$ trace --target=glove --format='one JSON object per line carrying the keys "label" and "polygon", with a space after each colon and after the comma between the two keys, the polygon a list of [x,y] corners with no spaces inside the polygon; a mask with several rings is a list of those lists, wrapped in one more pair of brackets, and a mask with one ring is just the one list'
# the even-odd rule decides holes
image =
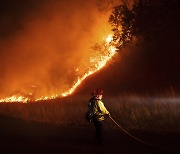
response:
{"label": "glove", "polygon": [[111,113],[106,114],[108,115],[108,117],[112,116],[109,114]]}

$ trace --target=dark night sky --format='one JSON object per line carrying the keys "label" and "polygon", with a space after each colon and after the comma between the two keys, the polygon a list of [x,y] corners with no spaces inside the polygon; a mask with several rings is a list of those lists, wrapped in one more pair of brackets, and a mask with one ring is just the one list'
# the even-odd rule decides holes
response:
{"label": "dark night sky", "polygon": [[[89,2],[81,0],[61,1],[55,0],[51,1],[45,0],[0,0],[0,59],[0,66],[1,74],[0,78],[1,94],[10,90],[6,87],[10,87],[13,93],[14,91],[18,92],[17,87],[21,87],[21,92],[28,87],[28,91],[33,89],[27,84],[33,85],[37,85],[46,89],[53,86],[53,90],[62,86],[56,84],[60,80],[63,84],[70,81],[66,79],[72,77],[68,71],[74,66],[68,61],[79,61],[81,57],[79,55],[84,56],[83,50],[89,48],[91,40],[95,34],[98,24],[99,18],[106,3],[96,5],[96,1]],[[180,18],[179,1],[173,1],[174,6],[168,8],[163,20],[162,26],[157,35],[147,41],[139,41],[135,44],[131,45],[120,52],[120,58],[112,63],[101,71],[90,77],[78,88],[78,92],[86,91],[86,89],[91,90],[98,87],[102,87],[107,93],[117,93],[123,91],[160,91],[164,89],[169,89],[171,85],[175,89],[180,90],[180,64],[179,60],[180,56],[179,37],[180,28],[179,21]],[[43,87],[46,82],[50,83]],[[21,80],[21,84],[17,83]],[[68,72],[66,75],[64,72]],[[49,92],[49,90],[44,90]]]}

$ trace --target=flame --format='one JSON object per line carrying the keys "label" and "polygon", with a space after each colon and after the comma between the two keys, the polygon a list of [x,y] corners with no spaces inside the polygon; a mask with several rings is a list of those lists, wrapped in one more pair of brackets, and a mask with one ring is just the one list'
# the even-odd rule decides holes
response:
{"label": "flame", "polygon": [[109,44],[113,39],[112,34],[109,34],[106,39],[106,43]]}
{"label": "flame", "polygon": [[5,99],[0,99],[0,102],[23,102],[24,103],[28,101],[30,99],[23,96],[10,96],[12,97],[3,98]]}
{"label": "flame", "polygon": [[110,44],[113,39],[112,34],[111,34],[107,36],[105,40],[106,41],[105,46],[109,48],[108,49],[105,55],[101,56],[100,55],[100,60],[97,61],[96,57],[95,59],[91,59],[91,61],[96,61],[96,63],[94,67],[95,68],[92,68],[86,73],[81,77],[78,78],[78,79],[71,88],[67,91],[61,94],[61,96],[63,96],[64,97],[69,95],[73,93],[77,87],[81,84],[82,81],[92,74],[98,71],[103,68],[110,59],[117,53],[116,50],[118,49],[114,48],[116,47]]}
{"label": "flame", "polygon": [[[34,100],[35,101],[47,100],[54,99],[58,97],[65,97],[73,93],[78,86],[82,83],[82,81],[92,74],[98,71],[103,68],[112,57],[117,53],[116,51],[117,49],[111,43],[113,40],[113,36],[114,35],[110,34],[105,38],[105,47],[108,49],[102,54],[98,54],[97,56],[90,59],[90,63],[94,64],[93,65],[93,67],[89,67],[89,70],[80,77],[79,76],[77,80],[74,84],[70,89],[65,92],[63,92],[60,96],[57,94],[54,95],[49,97],[47,96],[41,96],[41,97]],[[18,102],[27,103],[28,101],[32,101],[29,97],[21,96],[17,96],[16,95],[2,99],[0,99],[0,102]],[[79,68],[77,68],[76,71],[79,71]],[[30,93],[29,95],[31,96],[32,94]]]}

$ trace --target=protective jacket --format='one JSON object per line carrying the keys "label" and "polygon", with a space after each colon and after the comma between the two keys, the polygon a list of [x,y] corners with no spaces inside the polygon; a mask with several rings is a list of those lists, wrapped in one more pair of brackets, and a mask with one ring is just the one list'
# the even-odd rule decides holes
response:
{"label": "protective jacket", "polygon": [[103,102],[102,101],[102,100],[94,98],[95,99],[90,99],[91,102],[92,100],[91,104],[92,102],[91,106],[91,110],[96,119],[100,121],[104,120],[104,116],[107,115],[111,114],[109,112],[105,107]]}

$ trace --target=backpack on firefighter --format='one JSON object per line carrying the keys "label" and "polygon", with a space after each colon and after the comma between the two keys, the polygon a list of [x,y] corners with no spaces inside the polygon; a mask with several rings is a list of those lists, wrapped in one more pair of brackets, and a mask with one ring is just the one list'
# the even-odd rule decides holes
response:
{"label": "backpack on firefighter", "polygon": [[95,103],[95,102],[94,98],[91,98],[88,103],[88,111],[86,113],[86,119],[88,122],[92,122],[93,116],[94,115],[93,110]]}

